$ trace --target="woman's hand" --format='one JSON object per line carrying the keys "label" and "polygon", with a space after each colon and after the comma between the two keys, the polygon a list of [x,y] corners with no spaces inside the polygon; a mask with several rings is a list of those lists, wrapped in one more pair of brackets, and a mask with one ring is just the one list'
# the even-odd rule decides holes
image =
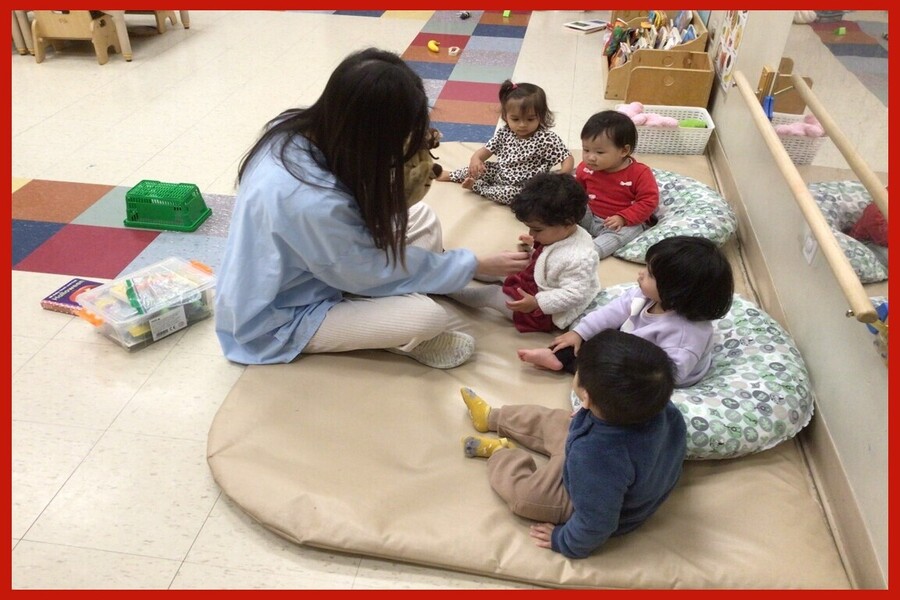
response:
{"label": "woman's hand", "polygon": [[559,350],[568,347],[573,347],[575,355],[577,355],[583,340],[579,334],[573,331],[569,331],[558,336],[554,339],[550,350],[555,353]]}
{"label": "woman's hand", "polygon": [[476,276],[483,277],[491,277],[506,276],[521,271],[527,267],[531,256],[526,252],[516,252],[506,251],[498,254],[477,258]]}

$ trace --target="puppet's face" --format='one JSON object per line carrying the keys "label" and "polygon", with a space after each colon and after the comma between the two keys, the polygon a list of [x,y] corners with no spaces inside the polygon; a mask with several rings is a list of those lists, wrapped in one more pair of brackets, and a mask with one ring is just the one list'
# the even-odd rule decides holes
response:
{"label": "puppet's face", "polygon": [[429,150],[438,147],[441,134],[437,129],[432,129],[426,141],[427,147],[419,150],[413,157],[404,164],[404,186],[407,202],[407,206],[411,206],[423,199],[429,190],[433,181],[441,172],[441,166],[434,163],[434,159]]}

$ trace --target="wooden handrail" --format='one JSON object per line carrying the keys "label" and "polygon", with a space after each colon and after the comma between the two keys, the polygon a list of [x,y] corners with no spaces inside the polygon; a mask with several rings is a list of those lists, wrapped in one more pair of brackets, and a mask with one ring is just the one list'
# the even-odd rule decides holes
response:
{"label": "wooden handrail", "polygon": [[888,219],[888,195],[884,185],[868,165],[855,150],[850,142],[804,80],[796,74],[791,74],[793,86],[823,127],[826,133],[844,157],[850,167],[859,178],[886,219]]}
{"label": "wooden handrail", "polygon": [[859,322],[870,323],[877,321],[877,315],[874,307],[852,266],[840,247],[827,222],[800,175],[766,115],[753,88],[741,71],[734,71],[734,81],[746,103],[753,121],[770,151],[777,166],[790,188],[794,197],[837,281],[850,305],[848,315],[852,314]]}

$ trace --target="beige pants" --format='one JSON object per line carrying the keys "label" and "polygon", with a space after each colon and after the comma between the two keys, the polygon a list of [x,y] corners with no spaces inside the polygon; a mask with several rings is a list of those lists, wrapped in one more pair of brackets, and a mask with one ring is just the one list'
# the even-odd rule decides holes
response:
{"label": "beige pants", "polygon": [[531,453],[521,448],[506,449],[494,452],[487,462],[490,485],[515,514],[533,520],[558,524],[567,521],[571,516],[573,509],[569,495],[563,484],[563,469],[565,458],[565,447],[572,411],[548,408],[536,405],[509,405],[492,409],[489,415],[489,430],[497,432],[499,436],[511,438],[522,446],[550,457],[544,466],[538,467]]}
{"label": "beige pants", "polygon": [[[457,328],[458,324],[445,309],[425,294],[408,294],[396,296],[374,298],[348,295],[338,304],[329,310],[324,321],[303,351],[304,354],[348,351],[364,349],[394,349],[405,352],[445,331]],[[441,224],[431,207],[419,202],[409,209],[407,236],[407,244],[439,252],[443,251]]]}

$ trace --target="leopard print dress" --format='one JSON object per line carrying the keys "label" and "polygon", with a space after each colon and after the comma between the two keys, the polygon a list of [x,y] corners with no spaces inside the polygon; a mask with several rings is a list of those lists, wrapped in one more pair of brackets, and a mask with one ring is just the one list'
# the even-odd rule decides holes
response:
{"label": "leopard print dress", "polygon": [[[505,124],[484,146],[497,158],[485,162],[485,172],[474,184],[472,190],[480,195],[500,204],[509,205],[526,181],[537,174],[549,172],[551,168],[566,159],[570,153],[565,143],[559,135],[545,127],[540,127],[528,138],[520,138]],[[468,166],[449,172],[450,181],[461,183],[468,175]]]}

